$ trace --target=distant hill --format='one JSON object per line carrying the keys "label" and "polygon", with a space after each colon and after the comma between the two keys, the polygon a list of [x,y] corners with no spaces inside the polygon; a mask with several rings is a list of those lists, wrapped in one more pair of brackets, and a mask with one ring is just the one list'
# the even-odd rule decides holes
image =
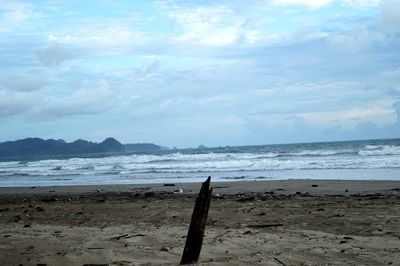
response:
{"label": "distant hill", "polygon": [[121,152],[125,151],[124,147],[120,142],[113,138],[107,138],[96,146],[97,152]]}
{"label": "distant hill", "polygon": [[114,138],[106,138],[103,142],[99,143],[92,142],[80,139],[70,143],[68,143],[63,140],[58,140],[50,139],[46,140],[39,138],[28,138],[19,140],[0,143],[0,158],[13,158],[20,157],[43,156],[51,156],[74,155],[83,154],[106,153],[142,152],[151,151],[158,151],[166,149],[164,147],[149,143],[139,144],[128,144],[124,145]]}

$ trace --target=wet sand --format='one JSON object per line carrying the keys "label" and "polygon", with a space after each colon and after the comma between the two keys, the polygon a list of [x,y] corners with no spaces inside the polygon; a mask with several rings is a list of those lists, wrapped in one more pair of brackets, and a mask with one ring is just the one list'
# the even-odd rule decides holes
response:
{"label": "wet sand", "polygon": [[[287,181],[257,181],[212,183],[213,195],[203,246],[199,261],[199,265],[400,265],[400,181],[352,181],[291,180]],[[121,265],[177,265],[180,260],[191,215],[200,184],[159,184],[99,186],[8,188],[0,188],[0,265],[73,265],[96,264]]]}

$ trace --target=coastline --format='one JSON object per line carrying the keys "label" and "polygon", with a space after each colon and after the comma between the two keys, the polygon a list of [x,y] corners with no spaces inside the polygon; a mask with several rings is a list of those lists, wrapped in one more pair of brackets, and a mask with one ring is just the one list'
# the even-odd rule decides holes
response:
{"label": "coastline", "polygon": [[[301,180],[256,181],[212,182],[213,194],[203,246],[198,265],[283,265],[334,265],[400,265],[400,181]],[[201,183],[175,183],[174,186],[161,184],[131,185],[16,188],[0,188],[0,261],[6,265],[78,265],[91,264],[114,265],[178,265],[181,256],[196,196]]]}
{"label": "coastline", "polygon": [[[351,180],[301,179],[291,179],[289,180],[257,180],[212,182],[213,192],[215,193],[231,195],[239,193],[261,193],[269,191],[274,191],[280,194],[292,194],[297,192],[308,193],[311,195],[344,195],[374,193],[390,193],[392,189],[400,188],[400,180]],[[173,183],[168,182],[164,183],[133,184],[109,185],[88,185],[66,186],[47,186],[25,187],[0,187],[0,196],[15,195],[15,194],[32,195],[42,194],[57,195],[68,195],[98,193],[130,193],[150,192],[163,193],[172,193],[177,190],[182,189],[184,193],[197,193],[202,183],[198,182],[194,183]]]}

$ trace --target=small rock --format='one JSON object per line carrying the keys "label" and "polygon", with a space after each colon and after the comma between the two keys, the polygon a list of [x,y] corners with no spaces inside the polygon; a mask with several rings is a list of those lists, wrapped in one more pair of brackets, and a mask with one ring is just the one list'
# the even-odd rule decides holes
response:
{"label": "small rock", "polygon": [[313,184],[312,187],[318,187],[318,185],[317,184]]}
{"label": "small rock", "polygon": [[238,202],[244,202],[253,201],[257,198],[254,196],[249,196],[251,197],[247,197],[239,199]]}
{"label": "small rock", "polygon": [[224,196],[220,195],[222,194],[217,193],[211,196],[216,199],[224,199]]}
{"label": "small rock", "polygon": [[35,208],[37,211],[42,212],[44,211],[44,208],[39,206]]}
{"label": "small rock", "polygon": [[163,246],[160,248],[160,251],[168,252],[170,249],[169,247]]}
{"label": "small rock", "polygon": [[168,183],[164,184],[164,186],[175,186],[175,184],[173,183]]}
{"label": "small rock", "polygon": [[343,240],[341,240],[340,243],[341,244],[347,243],[347,241]]}
{"label": "small rock", "polygon": [[50,198],[45,198],[40,201],[44,202],[53,202],[57,201],[57,198],[52,197]]}
{"label": "small rock", "polygon": [[143,195],[146,197],[155,197],[156,196],[155,192],[147,192]]}
{"label": "small rock", "polygon": [[20,221],[21,221],[21,219],[20,215],[15,215],[14,218],[14,222],[16,222],[16,223]]}
{"label": "small rock", "polygon": [[247,230],[242,234],[252,234],[253,232],[251,230]]}
{"label": "small rock", "polygon": [[30,228],[32,226],[28,224],[27,224],[22,227],[26,228]]}

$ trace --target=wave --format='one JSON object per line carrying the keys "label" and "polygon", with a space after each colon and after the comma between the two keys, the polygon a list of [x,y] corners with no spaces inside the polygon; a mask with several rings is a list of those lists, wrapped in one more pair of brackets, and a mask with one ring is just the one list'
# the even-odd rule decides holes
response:
{"label": "wave", "polygon": [[363,149],[358,152],[358,155],[363,156],[379,156],[396,155],[400,155],[400,146],[384,145],[366,145]]}
{"label": "wave", "polygon": [[304,150],[300,152],[292,153],[287,154],[290,156],[329,156],[336,155],[353,154],[356,152],[355,150],[347,149],[343,150]]}
{"label": "wave", "polygon": [[15,176],[84,176],[88,178],[99,176],[135,176],[135,174],[168,174],[218,172],[247,172],[285,170],[340,169],[361,169],[400,168],[400,146],[395,143],[384,143],[378,146],[375,141],[367,144],[357,145],[345,144],[338,146],[331,144],[317,144],[297,145],[289,148],[280,146],[259,148],[253,147],[224,151],[213,150],[200,153],[178,152],[163,154],[152,154],[113,156],[97,158],[78,158],[26,161],[22,164],[18,161],[10,162],[0,162],[0,177]]}
{"label": "wave", "polygon": [[96,168],[94,166],[90,165],[87,166],[79,167],[78,166],[77,170],[93,170]]}

